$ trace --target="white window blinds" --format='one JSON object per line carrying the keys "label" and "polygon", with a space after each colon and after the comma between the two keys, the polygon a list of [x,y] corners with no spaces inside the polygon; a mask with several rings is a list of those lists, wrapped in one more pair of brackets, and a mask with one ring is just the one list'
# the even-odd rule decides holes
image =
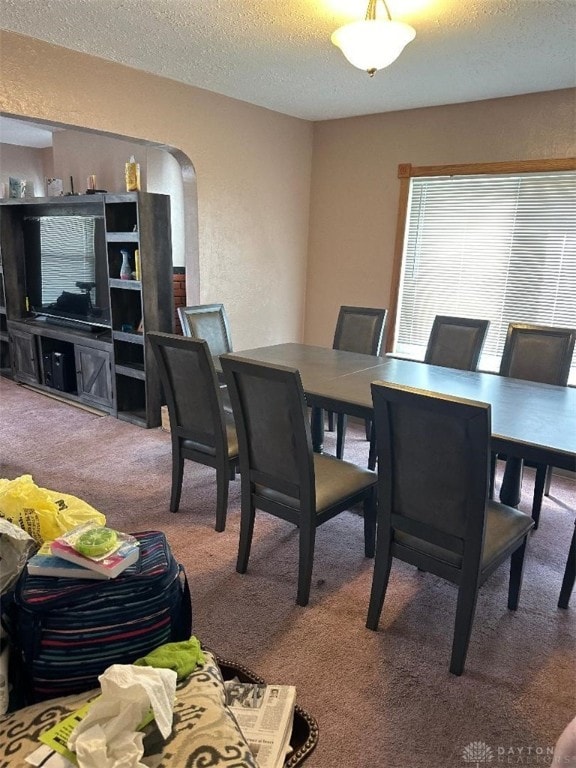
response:
{"label": "white window blinds", "polygon": [[42,255],[42,303],[46,304],[56,301],[63,291],[78,293],[77,281],[86,282],[95,282],[94,220],[90,217],[74,216],[40,217],[40,235]]}
{"label": "white window blinds", "polygon": [[[576,172],[530,173],[531,174],[419,178],[411,179],[394,346],[394,353],[422,359],[434,317],[439,314],[490,319],[490,325],[479,369],[497,371],[509,322],[524,322],[576,328]],[[576,384],[576,365],[573,360],[570,382]]]}

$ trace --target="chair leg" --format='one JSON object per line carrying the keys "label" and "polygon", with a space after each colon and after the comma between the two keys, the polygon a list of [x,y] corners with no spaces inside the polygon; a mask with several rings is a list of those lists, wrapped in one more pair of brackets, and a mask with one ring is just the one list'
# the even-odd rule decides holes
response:
{"label": "chair leg", "polygon": [[343,458],[346,434],[347,426],[347,418],[346,414],[338,413],[337,416],[337,434],[336,455],[339,460]]}
{"label": "chair leg", "polygon": [[538,464],[536,467],[535,481],[533,498],[532,513],[532,518],[534,521],[534,530],[538,528],[542,504],[548,472],[548,465]]}
{"label": "chair leg", "polygon": [[255,516],[255,508],[250,498],[245,501],[243,497],[242,504],[240,527],[239,546],[236,569],[238,573],[246,573],[250,552],[254,526]]}
{"label": "chair leg", "polygon": [[373,577],[366,626],[367,628],[375,631],[377,630],[389,579],[392,561],[390,530],[382,531],[380,526],[376,539],[376,548]]}
{"label": "chair leg", "polygon": [[544,495],[548,497],[550,494],[550,490],[553,471],[551,466],[548,466],[547,468],[545,486],[544,491]]}
{"label": "chair leg", "polygon": [[306,606],[309,601],[313,566],[316,530],[316,526],[310,521],[300,525],[299,538],[299,560],[298,577],[297,598],[296,603],[300,606]]}
{"label": "chair leg", "polygon": [[229,470],[227,466],[217,469],[217,497],[216,520],[215,529],[218,533],[224,531],[226,522],[229,485]]}
{"label": "chair leg", "polygon": [[508,608],[511,610],[516,610],[519,602],[523,576],[525,554],[529,535],[525,535],[522,545],[518,547],[511,556],[510,565],[510,575],[508,597]]}
{"label": "chair leg", "polygon": [[495,482],[495,475],[496,469],[497,455],[495,452],[491,452],[490,463],[490,471],[489,494],[489,498],[492,499],[494,498]]}
{"label": "chair leg", "polygon": [[335,428],[335,413],[332,411],[328,411],[327,414],[327,418],[328,424],[327,429],[329,432],[333,432]]}
{"label": "chair leg", "polygon": [[576,526],[572,537],[564,575],[563,579],[558,604],[558,608],[567,609],[576,578]]}
{"label": "chair leg", "polygon": [[376,434],[373,421],[371,422],[371,426],[370,443],[369,450],[368,469],[372,470],[376,470],[377,455],[376,438]]}
{"label": "chair leg", "polygon": [[458,676],[463,673],[474,619],[478,592],[478,585],[476,580],[471,583],[464,583],[460,585],[457,604],[454,633],[450,666],[450,673]]}
{"label": "chair leg", "polygon": [[376,498],[376,486],[374,486],[371,493],[366,496],[363,505],[365,557],[373,558],[375,553],[376,529],[376,515],[377,511]]}
{"label": "chair leg", "polygon": [[172,464],[172,482],[170,506],[170,511],[174,513],[178,511],[180,502],[183,477],[184,460],[179,450],[173,447]]}
{"label": "chair leg", "polygon": [[366,440],[370,442],[372,431],[372,420],[370,419],[365,419],[365,432]]}

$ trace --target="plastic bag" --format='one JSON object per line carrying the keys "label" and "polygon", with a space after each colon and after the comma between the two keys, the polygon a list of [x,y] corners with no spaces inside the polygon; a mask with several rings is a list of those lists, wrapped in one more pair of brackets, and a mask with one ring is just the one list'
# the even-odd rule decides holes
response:
{"label": "plastic bag", "polygon": [[38,545],[30,535],[18,526],[6,520],[0,519],[0,596],[8,592],[16,582],[29,557],[37,551]]}
{"label": "plastic bag", "polygon": [[0,479],[0,516],[23,529],[39,544],[51,541],[81,523],[92,521],[105,525],[106,519],[104,515],[77,497],[67,494],[39,487],[34,483],[31,475],[23,475],[13,480]]}

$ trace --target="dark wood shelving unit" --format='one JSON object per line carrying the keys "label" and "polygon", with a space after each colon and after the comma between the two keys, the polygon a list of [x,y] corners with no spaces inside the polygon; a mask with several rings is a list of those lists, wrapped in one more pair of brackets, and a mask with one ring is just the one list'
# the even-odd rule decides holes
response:
{"label": "dark wood shelving unit", "polygon": [[[1,201],[0,206],[0,373],[12,376],[15,380],[48,391],[58,390],[63,397],[93,406],[124,420],[146,427],[160,427],[162,395],[156,364],[144,334],[144,329],[172,332],[173,316],[172,262],[169,195],[135,192]],[[98,255],[107,285],[110,314],[109,328],[85,325],[73,326],[54,324],[28,310],[26,268],[40,262],[31,260],[29,250],[36,247],[23,232],[24,218],[59,215],[96,217],[104,222],[105,253]],[[121,250],[127,251],[135,279],[120,279]],[[55,383],[50,370],[55,356],[66,364],[65,376]]]}

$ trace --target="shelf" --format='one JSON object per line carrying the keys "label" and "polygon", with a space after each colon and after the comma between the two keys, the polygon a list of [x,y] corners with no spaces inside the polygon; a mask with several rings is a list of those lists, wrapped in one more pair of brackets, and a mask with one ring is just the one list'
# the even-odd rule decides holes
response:
{"label": "shelf", "polygon": [[132,424],[143,427],[148,427],[147,422],[146,413],[144,409],[136,411],[122,411],[117,413],[117,418],[120,420],[132,423]]}
{"label": "shelf", "polygon": [[120,331],[115,330],[112,335],[114,340],[128,342],[135,344],[144,345],[144,334],[131,333]]}
{"label": "shelf", "polygon": [[146,374],[143,366],[130,365],[120,364],[116,364],[115,369],[116,375],[121,375],[140,380],[145,380]]}
{"label": "shelf", "polygon": [[136,230],[132,232],[108,232],[105,239],[109,242],[126,242],[137,243],[139,240],[139,234]]}
{"label": "shelf", "polygon": [[135,193],[130,195],[120,195],[116,196],[108,195],[106,199],[105,210],[107,239],[116,241],[124,239],[135,240],[138,238],[138,197]]}
{"label": "shelf", "polygon": [[139,291],[142,287],[141,281],[135,280],[127,280],[116,278],[109,278],[109,285],[111,288],[115,288],[127,290],[135,290]]}

